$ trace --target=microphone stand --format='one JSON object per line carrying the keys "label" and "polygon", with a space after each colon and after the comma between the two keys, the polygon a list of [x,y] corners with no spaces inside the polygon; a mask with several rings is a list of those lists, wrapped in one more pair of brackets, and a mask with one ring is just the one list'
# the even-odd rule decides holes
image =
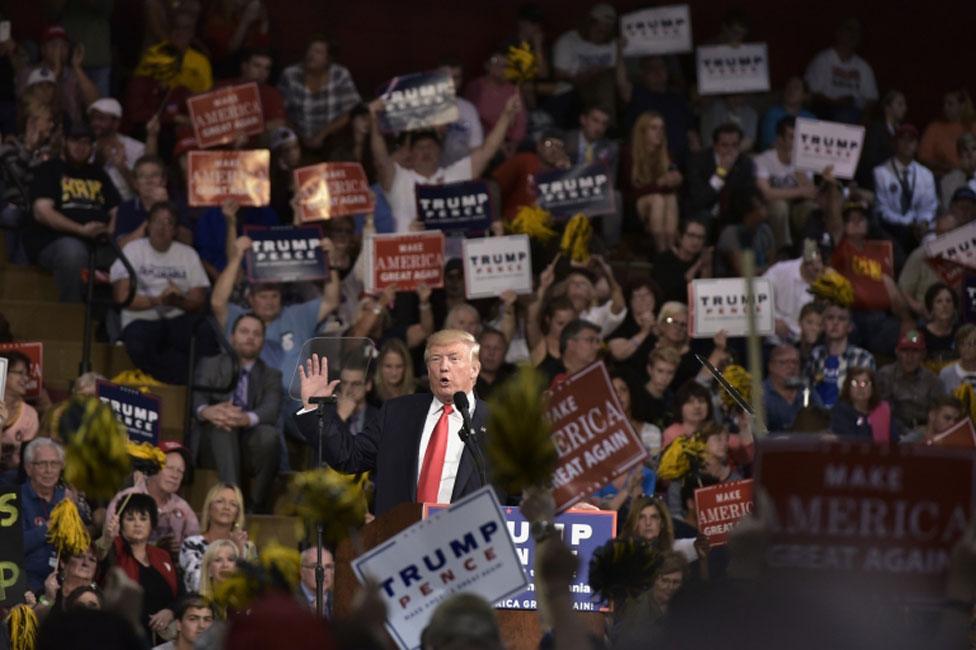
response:
{"label": "microphone stand", "polygon": [[[316,606],[316,613],[320,619],[324,614],[324,570],[323,555],[324,533],[324,523],[319,520],[316,524],[316,564],[314,569],[316,586],[315,596]],[[315,468],[320,468],[322,464],[322,449],[325,432],[325,426],[326,406],[336,404],[336,396],[312,397],[308,401],[316,405],[317,424],[316,451],[315,456],[317,460]]]}
{"label": "microphone stand", "polygon": [[471,451],[474,457],[477,470],[479,475],[481,487],[487,485],[486,465],[476,433],[470,422],[470,416],[462,412],[464,423],[459,431],[459,435],[464,443]]}

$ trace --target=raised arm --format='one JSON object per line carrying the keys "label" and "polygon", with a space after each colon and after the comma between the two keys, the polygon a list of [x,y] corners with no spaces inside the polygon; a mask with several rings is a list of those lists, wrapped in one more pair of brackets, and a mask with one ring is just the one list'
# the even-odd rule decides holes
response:
{"label": "raised arm", "polygon": [[517,91],[507,101],[499,119],[481,146],[473,150],[470,155],[472,172],[472,177],[479,177],[483,172],[504,141],[505,136],[515,117],[522,109],[520,96]]}
{"label": "raised arm", "polygon": [[384,191],[389,191],[392,187],[395,171],[395,164],[388,151],[385,140],[381,132],[377,115],[383,107],[382,99],[377,99],[369,104],[370,120],[370,143],[379,182]]}
{"label": "raised arm", "polygon": [[213,287],[211,298],[211,308],[222,330],[225,330],[227,325],[229,300],[245,253],[250,249],[252,242],[248,236],[242,236],[237,239],[229,255],[227,265],[218,277]]}

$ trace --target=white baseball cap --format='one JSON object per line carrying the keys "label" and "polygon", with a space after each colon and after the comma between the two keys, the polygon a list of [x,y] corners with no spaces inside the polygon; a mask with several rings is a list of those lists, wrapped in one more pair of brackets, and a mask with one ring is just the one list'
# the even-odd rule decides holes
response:
{"label": "white baseball cap", "polygon": [[100,111],[98,112],[118,118],[122,118],[122,105],[115,99],[110,97],[98,99],[88,107],[87,112],[90,113],[95,110]]}
{"label": "white baseball cap", "polygon": [[43,65],[32,70],[27,79],[26,88],[40,83],[57,83],[54,73],[48,68]]}

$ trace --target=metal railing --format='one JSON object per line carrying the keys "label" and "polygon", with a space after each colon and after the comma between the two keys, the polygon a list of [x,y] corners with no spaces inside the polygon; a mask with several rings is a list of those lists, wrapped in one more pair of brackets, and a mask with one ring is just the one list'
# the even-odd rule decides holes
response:
{"label": "metal railing", "polygon": [[[135,298],[137,290],[138,278],[133,266],[112,237],[104,235],[88,243],[89,258],[86,291],[84,328],[82,357],[79,368],[79,376],[92,370],[91,356],[92,350],[92,335],[93,309],[97,304],[122,309],[130,305]],[[95,299],[96,261],[97,251],[101,245],[106,245],[112,248],[125,268],[129,278],[129,285],[128,292],[124,301],[120,302],[115,301],[113,294],[111,299],[106,301]]]}

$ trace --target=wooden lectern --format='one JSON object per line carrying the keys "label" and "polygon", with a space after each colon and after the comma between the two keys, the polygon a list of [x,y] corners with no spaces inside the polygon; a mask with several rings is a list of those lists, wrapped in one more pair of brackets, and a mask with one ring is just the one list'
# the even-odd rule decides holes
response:
{"label": "wooden lectern", "polygon": [[[360,586],[351,567],[352,560],[422,519],[423,503],[401,503],[361,529],[361,548],[355,549],[350,538],[344,539],[337,548],[335,559],[335,582],[333,590],[333,613],[338,619],[349,614],[353,597]],[[508,650],[535,650],[538,646],[541,635],[537,612],[533,610],[526,611],[512,610],[496,610],[503,642]],[[603,631],[603,614],[598,612],[582,612],[588,627],[598,634]]]}

